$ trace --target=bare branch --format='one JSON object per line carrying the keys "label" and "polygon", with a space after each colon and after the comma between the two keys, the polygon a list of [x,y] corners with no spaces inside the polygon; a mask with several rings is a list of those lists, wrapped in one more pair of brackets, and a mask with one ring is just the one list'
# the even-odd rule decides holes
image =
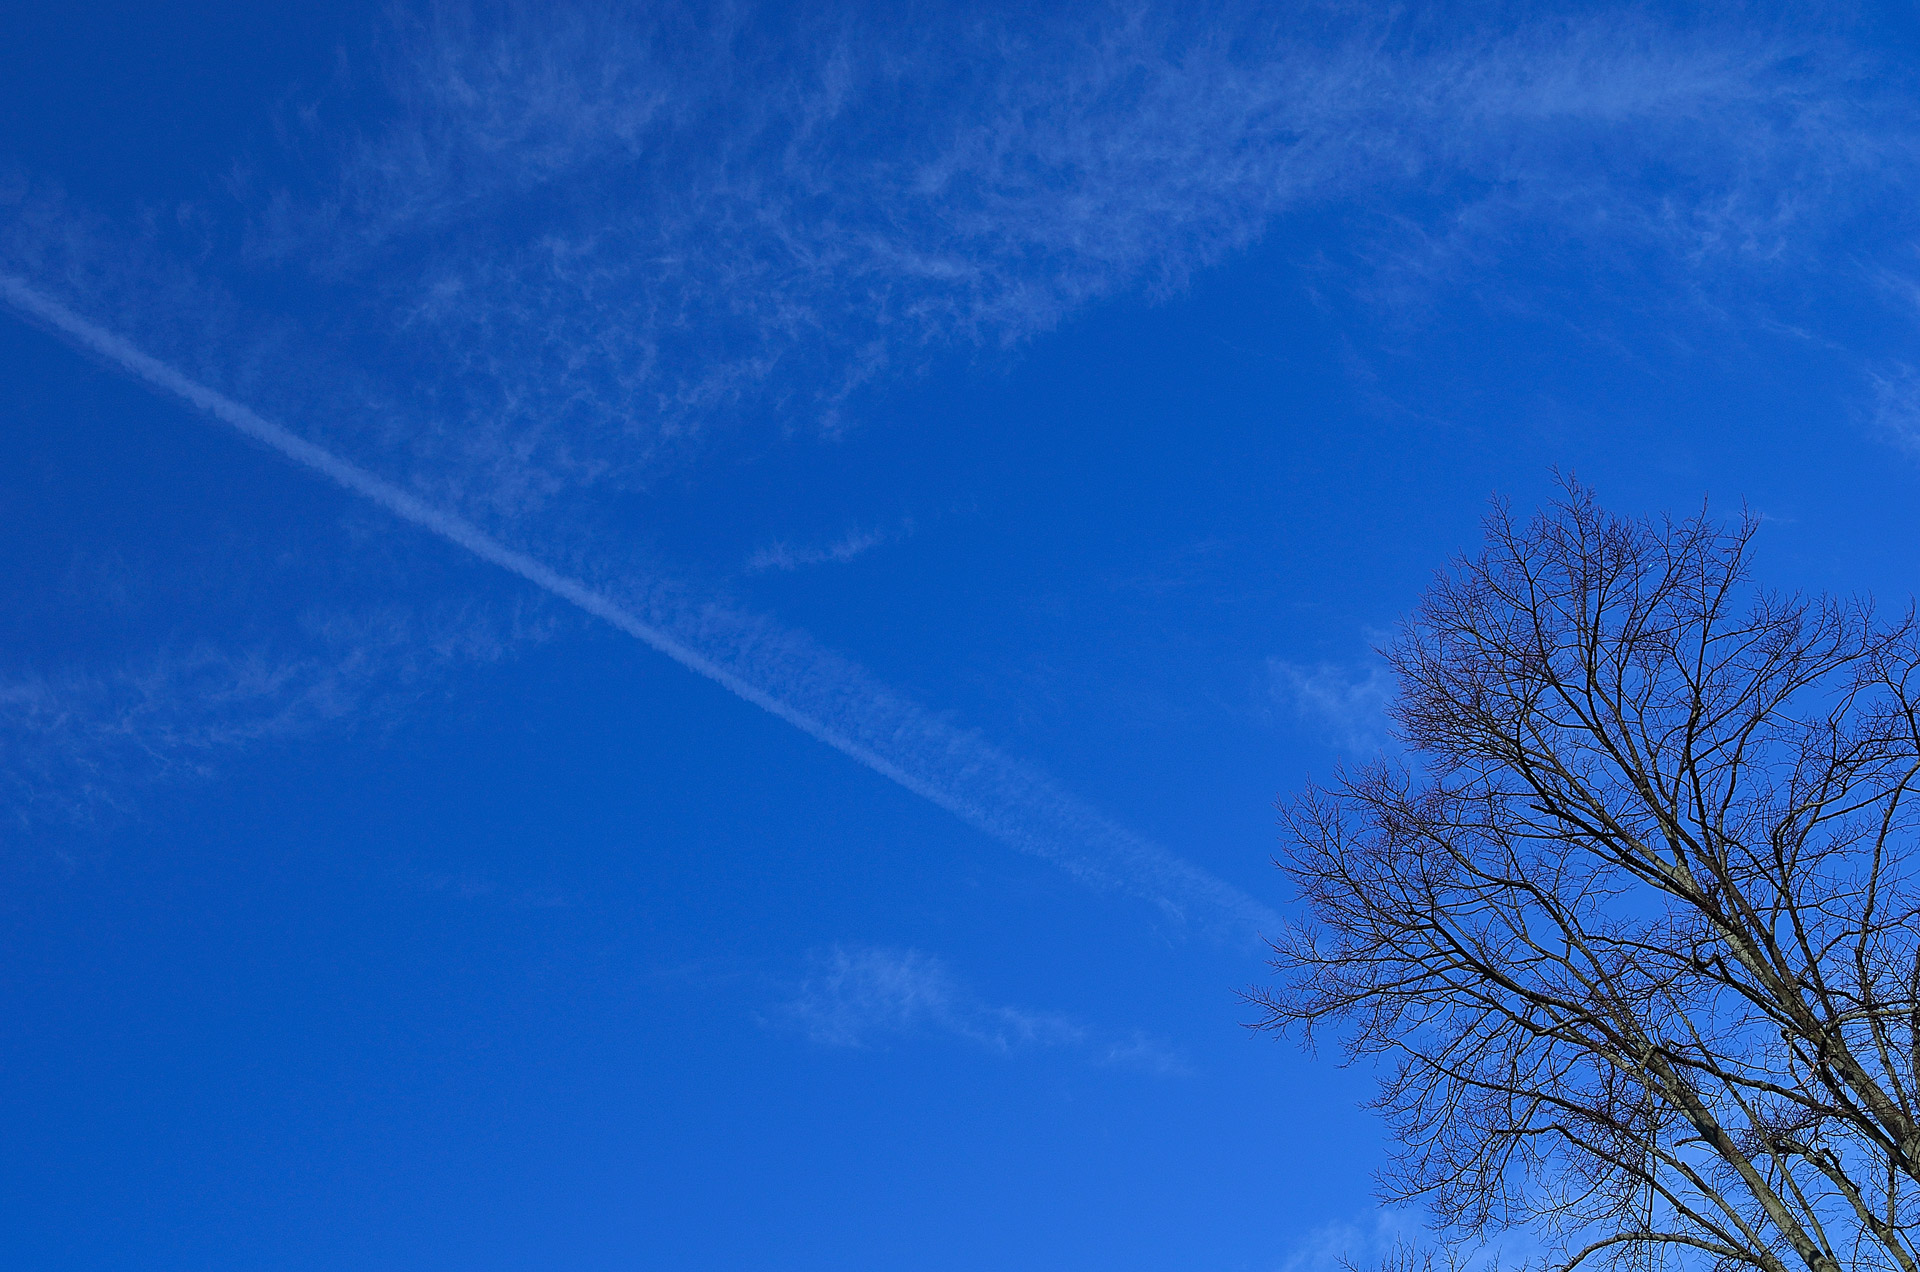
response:
{"label": "bare branch", "polygon": [[1440,575],[1384,654],[1400,680],[1393,720],[1417,767],[1375,762],[1282,803],[1285,857],[1306,917],[1274,944],[1276,982],[1249,992],[1263,1027],[1338,1036],[1348,1056],[1382,1065],[1378,1101],[1398,1148],[1382,1186],[1390,1197],[1423,1199],[1449,1242],[1525,1226],[1559,1244],[1557,1267],[1651,1265],[1656,1253],[1704,1267],[1919,1270],[1913,1215],[1920,1182],[1920,899],[1908,860],[1920,763],[1920,651],[1912,610],[1889,623],[1863,602],[1765,592],[1749,578],[1756,519],[1629,521],[1602,512],[1588,490],[1569,480],[1561,501],[1523,524],[1502,504],[1490,513],[1485,551]]}

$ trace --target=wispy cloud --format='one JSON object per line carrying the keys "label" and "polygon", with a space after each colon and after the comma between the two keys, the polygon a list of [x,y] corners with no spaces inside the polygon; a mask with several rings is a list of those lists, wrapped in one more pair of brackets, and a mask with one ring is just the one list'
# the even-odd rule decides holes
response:
{"label": "wispy cloud", "polygon": [[1184,1073],[1182,1060],[1168,1044],[1139,1033],[1112,1038],[1082,1022],[1060,1014],[989,1004],[962,982],[939,959],[916,950],[836,946],[813,957],[811,969],[792,997],[773,1014],[777,1022],[797,1028],[813,1041],[826,1046],[861,1048],[924,1035],[943,1035],[1001,1053],[1052,1048],[1073,1049],[1094,1063],[1160,1074]]}
{"label": "wispy cloud", "polygon": [[1367,1215],[1327,1222],[1298,1238],[1278,1262],[1275,1272],[1498,1272],[1502,1268],[1529,1268],[1547,1266],[1542,1257],[1550,1252],[1549,1245],[1525,1231],[1509,1232],[1483,1242],[1466,1241],[1450,1246],[1435,1242],[1416,1208],[1382,1206]]}
{"label": "wispy cloud", "polygon": [[1327,662],[1302,664],[1275,657],[1267,660],[1265,691],[1271,701],[1336,748],[1353,752],[1372,752],[1385,745],[1389,738],[1387,710],[1394,691],[1393,679],[1383,666],[1370,665],[1363,670]]}
{"label": "wispy cloud", "polygon": [[836,947],[815,959],[816,966],[781,1013],[805,1031],[809,1038],[824,1045],[858,1047],[880,1040],[927,1031],[946,1033],[994,1050],[1081,1043],[1086,1029],[1062,1016],[985,1004],[959,983],[940,960],[914,950]]}
{"label": "wispy cloud", "polygon": [[1907,363],[1894,361],[1872,369],[1868,375],[1872,396],[1872,417],[1874,425],[1882,437],[1912,454],[1920,455],[1920,375]]}
{"label": "wispy cloud", "polygon": [[[1294,8],[1281,20],[1226,8],[1175,18],[1098,4],[1046,18],[992,22],[916,10],[912,20],[783,18],[757,9],[659,8],[640,18],[597,6],[538,6],[480,17],[449,7],[391,40],[381,131],[311,139],[335,161],[251,216],[256,258],[316,268],[354,328],[386,332],[393,357],[432,385],[434,410],[385,451],[493,507],[523,509],[579,484],[638,483],[719,423],[763,407],[838,428],[852,393],[949,355],[1019,344],[1104,298],[1138,288],[1165,292],[1304,209],[1344,208],[1354,262],[1343,281],[1386,314],[1419,312],[1419,290],[1520,288],[1502,260],[1558,261],[1591,285],[1604,261],[1667,261],[1674,296],[1726,295],[1713,278],[1813,269],[1848,239],[1858,217],[1914,177],[1912,112],[1872,87],[1871,69],[1830,33],[1753,14],[1667,25],[1641,10],[1518,23],[1491,17],[1439,25],[1336,6]],[[382,439],[334,420],[327,429],[357,450]]]}
{"label": "wispy cloud", "polygon": [[[271,196],[242,185],[228,226],[198,207],[182,250],[245,284],[259,268],[312,270],[327,312],[309,322],[355,354],[348,369],[286,349],[283,325],[240,312],[146,245],[90,243],[72,211],[20,181],[0,181],[0,266],[98,316],[165,359],[469,516],[518,516],[586,486],[642,487],[704,434],[749,415],[839,426],[853,394],[944,357],[1019,344],[1106,297],[1137,289],[1164,292],[1307,210],[1342,212],[1340,282],[1387,316],[1420,314],[1420,292],[1464,289],[1509,306],[1569,279],[1603,290],[1616,269],[1659,261],[1674,285],[1642,290],[1719,305],[1757,294],[1755,278],[1836,279],[1835,256],[1902,250],[1912,231],[1915,115],[1840,30],[1755,10],[1665,24],[1642,8],[1526,21],[1472,13],[1443,24],[1339,5],[1291,7],[1283,18],[1224,6],[1174,18],[1103,3],[1025,20],[916,9],[911,18],[789,16],[747,7],[552,5],[465,10],[455,3],[394,26],[381,76],[385,100],[340,103],[385,121],[371,132],[344,131],[324,107],[304,113],[303,159]],[[238,258],[209,252],[234,233],[250,244]],[[1522,260],[1537,278],[1524,286],[1504,262]]]}
{"label": "wispy cloud", "polygon": [[154,782],[207,773],[218,755],[243,745],[306,733],[349,712],[356,703],[352,675],[335,666],[199,647],[174,654],[160,653],[104,674],[16,674],[0,683],[0,783],[5,789],[4,805],[16,826],[48,821],[89,821],[124,810],[136,790]]}
{"label": "wispy cloud", "polygon": [[748,557],[746,568],[751,573],[774,571],[790,572],[804,567],[825,564],[844,564],[894,540],[896,533],[881,530],[853,528],[837,540],[825,545],[797,545],[784,541],[777,541],[757,549]]}
{"label": "wispy cloud", "polygon": [[[1022,21],[792,19],[742,10],[656,9],[649,18],[592,5],[458,10],[395,29],[379,130],[346,137],[321,102],[306,144],[334,158],[267,197],[239,183],[245,252],[220,254],[231,225],[187,216],[192,252],[168,252],[162,224],[116,239],[28,181],[0,181],[0,260],[10,304],[110,362],[398,515],[566,599],[998,838],[1096,881],[1238,930],[1267,924],[1269,912],[1201,870],[1123,830],[1027,767],[780,625],[617,563],[621,542],[592,491],[639,488],[717,424],[761,412],[836,426],[856,392],[955,352],[1007,348],[1128,289],[1164,292],[1306,208],[1351,210],[1349,248],[1389,309],[1406,287],[1466,285],[1506,252],[1565,244],[1584,279],[1595,259],[1656,257],[1700,287],[1720,271],[1807,271],[1914,174],[1911,122],[1837,39],[1797,24],[1721,19],[1669,26],[1639,10],[1575,19],[1433,25],[1334,5],[1272,17],[1218,11],[1165,20],[1113,5]],[[1348,746],[1365,737],[1380,685],[1290,663],[1273,671],[1276,692]],[[304,327],[249,310],[221,290],[288,267],[311,270]]]}
{"label": "wispy cloud", "polygon": [[393,608],[309,615],[299,643],[264,643],[241,651],[202,641],[183,648],[156,650],[103,669],[14,670],[0,676],[0,807],[16,826],[100,822],[130,813],[143,791],[165,783],[210,776],[232,755],[260,744],[307,738],[335,728],[362,728],[398,713],[450,665],[493,662],[548,634],[546,622],[473,606],[415,612]]}
{"label": "wispy cloud", "polygon": [[1051,859],[1084,881],[1156,902],[1171,918],[1240,941],[1275,925],[1272,911],[1206,871],[1125,830],[979,738],[927,713],[797,634],[714,603],[689,603],[665,586],[638,586],[629,597],[587,584],[310,441],[171,367],[15,278],[0,274],[0,301],[152,388],[175,398],[414,526],[419,527],[603,621],[879,774],[1016,848]]}
{"label": "wispy cloud", "polygon": [[1327,1222],[1298,1238],[1279,1261],[1276,1272],[1352,1272],[1356,1269],[1392,1268],[1394,1256],[1410,1250],[1423,1232],[1416,1216],[1403,1208],[1379,1208],[1367,1216]]}

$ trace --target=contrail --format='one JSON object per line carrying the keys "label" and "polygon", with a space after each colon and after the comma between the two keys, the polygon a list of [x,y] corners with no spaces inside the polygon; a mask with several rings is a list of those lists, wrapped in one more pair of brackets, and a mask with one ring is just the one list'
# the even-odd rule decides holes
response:
{"label": "contrail", "polygon": [[[402,488],[305,439],[229,397],[189,377],[14,276],[0,273],[0,300],[160,392],[172,396],[390,512],[606,622],[909,791],[1016,848],[1061,860],[1060,846],[1020,824],[1016,809],[993,809],[915,773],[709,657],[607,595],[496,539],[471,521],[427,503]],[[1273,912],[1218,878],[1118,828],[1036,778],[1006,772],[999,779],[1019,789],[1025,803],[1044,805],[1028,810],[1099,840],[1135,877],[1127,888],[1182,916],[1193,902],[1228,919],[1242,930],[1277,926]],[[1108,872],[1066,859],[1060,862],[1086,877],[1122,884]],[[990,767],[1012,767],[995,752],[976,757]]]}

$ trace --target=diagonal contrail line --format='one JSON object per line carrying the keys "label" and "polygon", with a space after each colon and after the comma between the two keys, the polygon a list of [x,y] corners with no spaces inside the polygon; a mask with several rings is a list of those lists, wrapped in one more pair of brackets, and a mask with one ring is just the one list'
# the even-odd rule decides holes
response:
{"label": "diagonal contrail line", "polygon": [[[1026,847],[988,812],[935,782],[930,782],[725,667],[599,591],[496,539],[471,521],[427,503],[406,490],[322,448],[229,397],[185,375],[115,333],[96,324],[14,276],[0,273],[0,298],[23,316],[39,321],[156,390],[180,400],[357,495],[606,622],[891,781],[995,837]],[[1162,856],[1155,864],[1223,908],[1265,925],[1272,912],[1187,861]]]}
{"label": "diagonal contrail line", "polygon": [[463,517],[434,507],[398,486],[334,454],[185,375],[11,276],[0,275],[0,296],[16,308],[39,319],[153,387],[174,396],[356,494],[601,619],[916,794],[960,816],[971,819],[970,811],[953,797],[747,681],[592,588],[503,543]]}

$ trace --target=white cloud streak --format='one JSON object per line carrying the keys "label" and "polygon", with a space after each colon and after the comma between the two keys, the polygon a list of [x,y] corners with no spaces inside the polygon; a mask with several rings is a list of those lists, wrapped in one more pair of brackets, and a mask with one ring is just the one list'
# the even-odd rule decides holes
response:
{"label": "white cloud streak", "polygon": [[[1319,294],[1360,296],[1374,322],[1417,324],[1435,296],[1461,294],[1594,328],[1652,304],[1777,322],[1813,291],[1846,287],[1858,260],[1901,257],[1911,236],[1915,113],[1842,30],[1754,9],[1672,23],[1639,9],[1535,20],[1475,10],[1429,20],[1312,3],[1277,14],[1229,5],[1179,16],[1101,2],[1029,20],[931,8],[908,19],[840,14],[791,19],[747,6],[558,4],[465,9],[438,5],[387,42],[384,100],[326,102],[269,196],[246,189],[166,253],[94,232],[36,182],[0,180],[1,267],[213,386],[481,524],[582,512],[592,491],[643,490],[731,424],[841,427],[857,394],[950,357],[1022,343],[1115,294],[1174,291],[1192,274],[1286,227],[1292,213],[1336,219],[1302,267]],[[351,354],[288,358],[282,325],[245,312],[176,265],[191,257],[206,277],[320,302],[299,344]],[[1642,274],[1632,297],[1606,294]]]}
{"label": "white cloud streak", "polygon": [[245,746],[303,735],[358,711],[363,705],[356,669],[333,660],[277,658],[261,650],[237,654],[207,645],[147,657],[104,674],[15,675],[0,681],[0,799],[9,820],[22,829],[40,823],[90,823],[126,812],[131,792],[152,783],[208,774],[217,755]]}
{"label": "white cloud streak", "polygon": [[808,566],[828,564],[845,564],[892,540],[892,534],[877,530],[863,530],[857,528],[849,531],[839,539],[825,546],[795,545],[783,540],[761,547],[751,554],[745,568],[751,573],[774,571],[790,572]]}
{"label": "white cloud streak", "polygon": [[1544,1257],[1549,1251],[1534,1233],[1510,1231],[1485,1242],[1466,1241],[1444,1244],[1434,1242],[1416,1207],[1381,1207],[1367,1216],[1324,1223],[1299,1238],[1277,1264],[1276,1272],[1499,1272],[1503,1268],[1525,1269],[1551,1266]]}
{"label": "white cloud streak", "polygon": [[1071,1048],[1100,1065],[1171,1076],[1186,1071],[1179,1055],[1164,1043],[1138,1032],[1112,1038],[1082,1022],[1063,1015],[987,1003],[952,973],[942,960],[914,949],[837,946],[813,958],[813,967],[792,998],[777,1011],[778,1021],[796,1027],[817,1044],[854,1049],[925,1034],[943,1034],[1001,1054],[1033,1049]]}
{"label": "white cloud streak", "polygon": [[235,651],[204,641],[150,652],[103,669],[74,668],[0,673],[0,808],[16,827],[100,823],[130,813],[143,788],[212,775],[225,757],[251,747],[390,718],[432,683],[432,673],[451,662],[494,663],[525,642],[545,638],[544,627],[467,608],[420,615],[394,609],[310,616],[302,622],[306,639],[298,650],[270,642]]}
{"label": "white cloud streak", "polygon": [[1556,262],[1589,295],[1622,262],[1658,262],[1675,303],[1747,304],[1713,280],[1799,275],[1830,258],[1860,210],[1913,178],[1911,111],[1889,105],[1858,58],[1813,24],[1772,22],[1758,12],[1670,25],[1639,10],[1514,22],[1494,13],[1428,23],[1339,5],[1292,7],[1282,16],[1229,6],[1179,17],[1098,3],[1030,21],[916,10],[913,18],[782,19],[752,7],[659,6],[643,16],[593,4],[557,4],[462,17],[450,6],[393,41],[380,128],[312,139],[337,160],[250,221],[256,259],[308,265],[351,305],[354,329],[384,332],[410,373],[430,381],[434,407],[404,430],[423,467],[485,506],[520,513],[558,489],[644,483],[692,438],[756,405],[838,428],[851,394],[956,352],[1014,345],[1130,288],[1164,293],[1301,211],[1339,212],[1340,285],[1371,297],[1375,315],[1418,314],[1420,292],[1469,288],[1498,306],[1552,292]]}
{"label": "white cloud streak", "polygon": [[982,1003],[952,975],[942,961],[917,950],[836,947],[815,960],[816,966],[781,1013],[817,1044],[860,1048],[878,1039],[930,1030],[949,1034],[1002,1053],[1023,1047],[1076,1044],[1084,1040],[1087,1030],[1063,1016]]}
{"label": "white cloud streak", "polygon": [[[1802,269],[1823,260],[1857,211],[1910,177],[1909,119],[1864,83],[1845,42],[1739,19],[1668,30],[1642,13],[1435,30],[1331,6],[1275,21],[1225,10],[1181,25],[1100,4],[1060,21],[802,28],[769,52],[757,22],[662,9],[658,20],[591,6],[504,9],[499,21],[438,16],[398,43],[385,126],[365,138],[310,138],[341,157],[299,193],[245,210],[253,252],[231,268],[311,263],[328,336],[313,344],[223,298],[163,249],[91,230],[58,200],[0,180],[6,303],[108,361],[382,507],[584,609],[974,825],[1086,878],[1237,929],[1271,922],[1263,906],[1122,829],[973,735],[930,714],[795,632],[604,564],[621,536],[556,530],[603,515],[581,492],[610,484],[640,488],[661,447],[705,429],[756,393],[785,413],[834,412],[854,388],[952,349],[1004,347],[1126,288],[1167,289],[1304,207],[1353,211],[1344,244],[1372,273],[1384,313],[1412,287],[1497,278],[1502,253],[1557,260],[1568,250],[1654,256],[1696,281],[1714,266]],[[1362,738],[1375,687],[1294,667],[1275,683],[1336,738]],[[755,561],[764,570],[846,558],[866,546],[851,539],[819,549],[776,544]],[[1883,386],[1883,420],[1899,433],[1906,395]]]}
{"label": "white cloud streak", "polygon": [[1275,657],[1267,661],[1269,695],[1334,747],[1353,752],[1375,752],[1387,743],[1389,722],[1386,712],[1394,691],[1392,677],[1383,666],[1370,666],[1363,672],[1325,662],[1307,665]]}
{"label": "white cloud streak", "polygon": [[[1211,933],[1246,940],[1256,929],[1276,927],[1274,913],[1211,874],[1121,829],[975,738],[925,717],[896,700],[850,704],[850,716],[905,713],[910,740],[944,750],[948,766],[935,768],[896,739],[890,755],[818,715],[799,709],[782,694],[644,618],[612,597],[491,536],[466,518],[444,511],[178,371],[12,275],[0,274],[0,302],[151,388],[168,395],[394,515],[590,614],[902,787],[1014,847],[1052,859],[1084,880],[1126,890]],[[862,687],[817,661],[801,672],[839,682],[829,687],[841,693]],[[806,651],[790,640],[773,653],[804,660]]]}

